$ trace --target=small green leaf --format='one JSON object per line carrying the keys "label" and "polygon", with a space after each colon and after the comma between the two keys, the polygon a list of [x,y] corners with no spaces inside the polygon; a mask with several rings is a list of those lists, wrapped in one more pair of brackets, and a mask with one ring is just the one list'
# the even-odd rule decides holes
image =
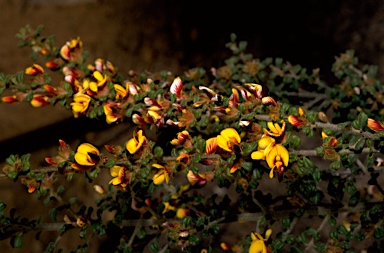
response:
{"label": "small green leaf", "polygon": [[330,168],[333,170],[339,170],[341,167],[341,161],[335,161],[330,164]]}
{"label": "small green leaf", "polygon": [[384,237],[384,230],[380,228],[375,228],[374,232],[374,236],[376,239],[380,239]]}
{"label": "small green leaf", "polygon": [[154,150],[154,154],[155,158],[161,158],[163,155],[163,149],[161,147],[157,146],[156,146]]}
{"label": "small green leaf", "polygon": [[181,221],[182,225],[186,228],[190,227],[190,226],[192,222],[192,217],[190,216],[184,216]]}
{"label": "small green leaf", "polygon": [[346,235],[348,232],[346,228],[342,225],[339,225],[336,230],[339,234],[344,235]]}
{"label": "small green leaf", "polygon": [[212,232],[212,234],[216,234],[220,232],[221,228],[218,224],[215,224],[210,227],[210,228]]}
{"label": "small green leaf", "polygon": [[149,246],[149,248],[152,252],[157,253],[159,250],[158,242],[156,241],[152,242]]}
{"label": "small green leaf", "polygon": [[141,239],[145,238],[146,234],[147,234],[145,228],[143,227],[142,226],[139,230],[138,234],[137,232],[137,236],[140,240]]}
{"label": "small green leaf", "polygon": [[192,233],[189,237],[189,240],[192,245],[196,245],[200,243],[201,240],[199,236],[195,233],[193,235]]}
{"label": "small green leaf", "polygon": [[197,148],[203,153],[205,152],[206,145],[206,141],[204,139],[200,138],[199,137],[196,141]]}
{"label": "small green leaf", "polygon": [[251,171],[253,166],[253,163],[251,162],[244,161],[242,164],[242,168],[243,168],[247,171]]}
{"label": "small green leaf", "polygon": [[303,157],[303,163],[304,167],[308,169],[312,169],[314,166],[314,165],[307,157]]}
{"label": "small green leaf", "polygon": [[290,147],[294,149],[295,149],[299,147],[301,143],[301,139],[296,135],[291,135],[289,142]]}
{"label": "small green leaf", "polygon": [[22,235],[24,234],[20,233],[19,234],[12,237],[11,239],[11,243],[13,248],[22,248]]}
{"label": "small green leaf", "polygon": [[363,112],[362,112],[358,115],[358,119],[357,120],[359,125],[359,129],[363,129],[366,125],[367,124],[368,116]]}
{"label": "small green leaf", "polygon": [[243,146],[242,144],[242,152],[244,156],[247,156],[256,149],[258,145],[258,142],[253,142],[249,143],[245,143]]}
{"label": "small green leaf", "polygon": [[289,228],[291,223],[290,218],[283,218],[282,223],[285,228]]}
{"label": "small green leaf", "polygon": [[105,164],[106,168],[110,169],[111,168],[114,166],[115,166],[116,162],[116,160],[111,158],[112,159],[108,159],[107,163]]}

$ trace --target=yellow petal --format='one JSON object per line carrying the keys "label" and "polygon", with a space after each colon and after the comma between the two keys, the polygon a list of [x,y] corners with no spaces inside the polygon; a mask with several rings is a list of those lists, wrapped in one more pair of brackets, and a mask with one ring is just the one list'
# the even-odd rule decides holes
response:
{"label": "yellow petal", "polygon": [[163,166],[159,164],[152,164],[153,167],[160,169],[164,169],[164,166]]}
{"label": "yellow petal", "polygon": [[139,148],[138,145],[137,141],[133,138],[132,138],[127,142],[126,146],[127,150],[132,154],[136,153]]}
{"label": "yellow petal", "polygon": [[96,164],[90,159],[89,160],[89,156],[81,153],[76,153],[74,157],[76,162],[81,165],[87,166],[91,166]]}
{"label": "yellow petal", "polygon": [[117,177],[114,178],[108,182],[110,183],[108,184],[117,185],[121,184],[121,180]]}
{"label": "yellow petal", "polygon": [[272,233],[273,232],[272,229],[268,229],[265,234],[265,240],[268,240]]}
{"label": "yellow petal", "polygon": [[284,164],[284,166],[288,166],[289,158],[289,153],[287,149],[283,146],[281,144],[277,144],[276,146],[278,150],[278,154],[279,153],[282,160]]}
{"label": "yellow petal", "polygon": [[267,125],[270,130],[274,133],[279,133],[279,130],[275,127],[279,125],[277,124],[272,123],[274,122],[268,122]]}
{"label": "yellow petal", "polygon": [[252,159],[257,160],[264,160],[265,158],[264,152],[262,151],[254,151],[256,152],[252,152],[251,157]]}
{"label": "yellow petal", "polygon": [[93,153],[98,155],[100,154],[97,148],[92,145],[88,143],[84,143],[82,144],[78,147],[77,152],[85,154],[89,153]]}
{"label": "yellow petal", "polygon": [[222,136],[223,135],[218,135],[216,138],[216,139],[218,146],[225,150],[230,152],[232,151],[228,145],[228,143],[227,139]]}
{"label": "yellow petal", "polygon": [[164,170],[162,170],[160,171],[153,176],[153,181],[155,185],[158,185],[163,183],[165,179],[165,175]]}
{"label": "yellow petal", "polygon": [[113,177],[117,177],[119,174],[119,172],[122,167],[120,166],[112,166],[114,167],[110,168],[110,175]]}
{"label": "yellow petal", "polygon": [[275,139],[271,137],[267,136],[266,136],[262,138],[261,138],[258,143],[258,150],[264,150],[271,144],[275,143]]}
{"label": "yellow petal", "polygon": [[249,253],[267,253],[267,251],[266,247],[264,243],[264,241],[260,240],[255,241],[251,242],[250,248],[249,249]]}
{"label": "yellow petal", "polygon": [[205,153],[207,154],[211,154],[215,152],[217,148],[217,146],[218,146],[216,137],[213,137],[209,139],[206,142],[206,146]]}
{"label": "yellow petal", "polygon": [[237,144],[241,142],[241,140],[240,136],[236,130],[232,128],[227,128],[223,130],[222,130],[220,134],[222,136],[225,138],[226,138],[232,141],[232,139],[236,140],[235,144],[236,143]]}

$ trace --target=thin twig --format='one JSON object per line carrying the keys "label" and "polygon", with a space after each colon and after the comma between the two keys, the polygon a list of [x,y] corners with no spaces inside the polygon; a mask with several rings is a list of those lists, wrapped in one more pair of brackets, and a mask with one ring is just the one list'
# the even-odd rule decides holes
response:
{"label": "thin twig", "polygon": [[283,234],[282,241],[285,241],[290,233],[291,233],[296,224],[297,224],[298,218],[296,215],[291,222],[290,225],[290,226]]}
{"label": "thin twig", "polygon": [[[330,217],[330,215],[326,215],[320,225],[316,231],[319,232],[323,229],[325,225],[328,221]],[[312,237],[310,241],[307,245],[307,246],[304,251],[305,252],[307,252],[313,249],[314,243],[314,237]]]}

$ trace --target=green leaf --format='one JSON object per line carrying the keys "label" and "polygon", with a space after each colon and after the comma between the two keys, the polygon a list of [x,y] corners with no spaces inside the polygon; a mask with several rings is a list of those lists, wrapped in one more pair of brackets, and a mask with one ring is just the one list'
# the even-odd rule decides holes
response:
{"label": "green leaf", "polygon": [[367,124],[368,116],[363,112],[362,112],[358,115],[358,119],[357,120],[359,125],[359,129],[363,129],[366,125]]}
{"label": "green leaf", "polygon": [[156,241],[152,242],[149,246],[149,248],[152,252],[157,253],[159,250],[158,242]]}
{"label": "green leaf", "polygon": [[192,245],[196,245],[200,243],[201,240],[199,236],[195,233],[193,235],[192,233],[189,237],[189,240]]}
{"label": "green leaf", "polygon": [[384,230],[380,228],[375,228],[374,232],[374,236],[376,239],[380,239],[384,237]]}
{"label": "green leaf", "polygon": [[10,155],[7,159],[6,157],[6,161],[9,165],[14,166],[16,161],[18,158],[18,156],[16,155]]}
{"label": "green leaf", "polygon": [[221,228],[218,224],[213,224],[215,225],[212,225],[210,229],[211,229],[213,235],[214,234],[218,234],[220,232]]}
{"label": "green leaf", "polygon": [[198,217],[196,221],[196,226],[199,227],[204,225],[206,220],[206,217]]}
{"label": "green leaf", "polygon": [[11,239],[11,243],[13,248],[22,248],[22,235],[24,234],[20,233],[19,234],[12,237]]}
{"label": "green leaf", "polygon": [[301,139],[296,135],[291,135],[289,140],[289,144],[291,148],[295,149],[299,147],[301,143]]}
{"label": "green leaf", "polygon": [[65,190],[64,186],[62,185],[60,185],[57,190],[57,194],[59,195],[63,193]]}
{"label": "green leaf", "polygon": [[245,143],[243,146],[242,144],[242,152],[244,156],[247,156],[256,149],[258,145],[258,142],[253,142],[249,143]]}
{"label": "green leaf", "polygon": [[312,169],[314,166],[314,165],[307,157],[303,157],[303,163],[304,167],[308,169]]}
{"label": "green leaf", "polygon": [[157,146],[156,146],[154,150],[154,157],[157,158],[161,158],[163,155],[163,149],[161,147]]}
{"label": "green leaf", "polygon": [[289,228],[291,223],[290,218],[283,218],[282,223],[285,228]]}
{"label": "green leaf", "polygon": [[253,163],[251,162],[244,161],[242,164],[242,168],[243,168],[247,171],[251,171],[253,166]]}
{"label": "green leaf", "polygon": [[190,216],[184,216],[181,221],[182,225],[186,228],[190,227],[190,226],[192,222],[192,217]]}
{"label": "green leaf", "polygon": [[314,243],[314,247],[316,251],[321,252],[325,252],[327,249],[327,244],[322,242],[317,241],[317,242]]}
{"label": "green leaf", "polygon": [[7,176],[11,179],[13,180],[17,178],[18,176],[18,172],[16,171],[11,171],[7,173]]}
{"label": "green leaf", "polygon": [[106,168],[110,169],[111,168],[114,166],[115,166],[116,162],[116,160],[111,158],[112,159],[108,159],[107,163],[105,164]]}
{"label": "green leaf", "polygon": [[16,76],[16,80],[18,84],[19,84],[23,83],[24,73],[25,72],[21,71],[17,73]]}
{"label": "green leaf", "polygon": [[145,228],[143,227],[142,226],[139,230],[138,234],[137,232],[137,236],[140,240],[141,239],[145,238],[146,234],[147,234]]}
{"label": "green leaf", "polygon": [[339,234],[344,235],[346,235],[348,232],[346,228],[342,225],[339,225],[336,230]]}
{"label": "green leaf", "polygon": [[200,138],[198,138],[196,142],[197,143],[197,147],[203,154],[205,151],[206,145],[206,141],[204,139]]}
{"label": "green leaf", "polygon": [[341,161],[335,161],[330,164],[330,168],[333,170],[339,170],[341,167]]}
{"label": "green leaf", "polygon": [[147,178],[150,173],[151,169],[150,171],[150,168],[146,167],[143,167],[143,169],[142,167],[140,171],[140,175],[143,179]]}
{"label": "green leaf", "polygon": [[321,178],[321,170],[320,172],[319,168],[315,167],[312,171],[312,176],[315,181],[315,182],[319,182]]}

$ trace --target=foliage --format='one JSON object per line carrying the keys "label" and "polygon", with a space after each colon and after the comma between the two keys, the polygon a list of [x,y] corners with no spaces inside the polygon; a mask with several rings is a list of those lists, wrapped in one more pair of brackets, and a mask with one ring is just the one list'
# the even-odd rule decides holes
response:
{"label": "foliage", "polygon": [[[96,120],[105,120],[107,124],[133,124],[137,126],[130,140],[122,140],[120,145],[105,144],[102,148],[84,142],[74,150],[63,140],[59,140],[58,155],[44,159],[50,166],[38,169],[30,168],[30,155],[9,155],[1,176],[22,184],[47,206],[51,223],[41,222],[41,218],[19,217],[13,207],[8,214],[6,203],[0,201],[0,222],[1,240],[9,238],[15,248],[22,247],[22,234],[34,231],[52,230],[58,233],[77,233],[84,241],[84,245],[74,245],[74,252],[86,252],[93,234],[104,238],[112,228],[119,242],[114,252],[139,252],[148,247],[153,252],[193,251],[212,252],[218,249],[236,252],[354,252],[357,242],[368,249],[384,236],[383,217],[383,192],[379,177],[382,169],[383,125],[383,86],[376,77],[377,67],[367,65],[360,68],[352,50],[338,56],[332,67],[335,82],[331,85],[321,79],[319,68],[310,71],[299,65],[294,65],[279,58],[257,59],[246,53],[247,42],[237,42],[235,34],[227,45],[233,56],[225,61],[225,65],[208,71],[195,67],[178,76],[166,71],[155,73],[137,73],[131,70],[125,76],[110,62],[99,58],[87,64],[88,57],[79,38],[71,40],[61,47],[55,46],[53,37],[41,37],[42,26],[34,30],[26,26],[18,35],[20,46],[31,47],[34,64],[13,75],[0,74],[0,92],[11,93],[1,98],[3,103],[29,102],[33,107],[56,105],[72,110],[74,117],[86,117]],[[84,183],[92,184],[100,198],[96,200],[96,208],[84,205],[77,196],[67,197],[60,181],[65,180],[71,181],[75,177],[85,178]],[[220,241],[223,225],[236,222],[254,222],[254,229],[245,233],[242,240]],[[108,185],[98,185],[93,182],[106,169],[111,177]],[[58,252],[57,241],[47,245],[46,252]],[[222,196],[211,193],[216,187],[223,188],[226,194]],[[54,74],[60,76],[60,84],[52,83]],[[113,219],[105,219],[106,213],[113,214]],[[303,148],[307,142],[313,144],[309,149]],[[156,138],[150,138],[151,133],[155,133]]]}

